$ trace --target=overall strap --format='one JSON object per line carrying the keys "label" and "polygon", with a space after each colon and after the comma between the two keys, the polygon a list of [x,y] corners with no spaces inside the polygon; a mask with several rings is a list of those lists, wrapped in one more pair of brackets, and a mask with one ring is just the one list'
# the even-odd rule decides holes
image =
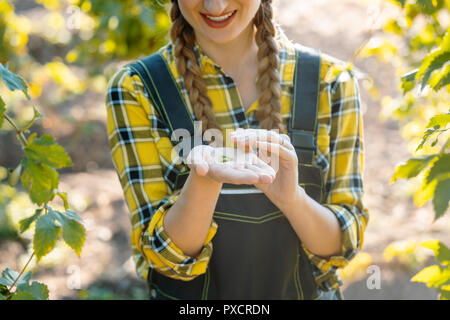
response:
{"label": "overall strap", "polygon": [[129,64],[129,67],[138,73],[155,107],[163,119],[167,124],[171,132],[178,128],[185,128],[194,135],[194,126],[186,105],[165,61],[159,53],[155,53],[142,59]]}
{"label": "overall strap", "polygon": [[293,82],[294,90],[294,94],[292,106],[291,119],[288,124],[288,134],[291,139],[291,143],[295,147],[300,164],[311,164],[314,152],[317,152],[317,143],[316,139],[317,119],[321,59],[319,50],[302,46],[298,46],[295,51],[296,57],[296,63]]}
{"label": "overall strap", "polygon": [[[191,115],[180,91],[175,80],[172,75],[166,61],[158,51],[142,59],[129,64],[128,66],[138,74],[144,85],[153,104],[164,121],[168,126],[171,134],[178,129],[185,129],[189,131],[191,141],[190,145],[192,149],[196,144],[194,125]],[[175,184],[175,189],[181,189],[190,171],[178,173]],[[181,158],[188,156],[183,154],[183,149],[180,149],[179,154]],[[203,144],[208,144],[200,137],[196,138]]]}

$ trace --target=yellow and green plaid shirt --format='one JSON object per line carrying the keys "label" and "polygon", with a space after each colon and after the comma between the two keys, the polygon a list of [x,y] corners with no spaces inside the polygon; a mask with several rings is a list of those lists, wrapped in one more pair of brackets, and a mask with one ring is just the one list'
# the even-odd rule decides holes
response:
{"label": "yellow and green plaid shirt", "polygon": [[[176,175],[188,169],[184,163],[179,164],[171,157],[173,145],[170,139],[170,131],[148,98],[148,94],[137,74],[128,67],[123,67],[111,78],[106,99],[107,111],[107,128],[113,162],[117,171],[129,210],[131,223],[131,245],[138,275],[146,280],[150,267],[163,274],[176,279],[189,280],[205,272],[212,253],[212,240],[219,226],[213,219],[201,253],[196,257],[187,256],[171,241],[163,227],[164,215],[177,199],[179,192],[174,192]],[[313,254],[304,248],[313,264],[316,281],[323,290],[336,289],[342,284],[337,275],[337,269],[346,266],[362,246],[364,233],[368,220],[368,211],[362,201],[363,193],[362,177],[363,171],[363,125],[359,99],[358,84],[355,78],[351,76],[340,82],[326,80],[327,73],[334,64],[342,62],[322,52],[322,60],[318,120],[318,152],[313,159],[324,171],[326,199],[324,205],[336,215],[341,227],[343,241],[342,256],[334,256],[326,259]],[[248,110],[244,110],[235,82],[214,62],[196,44],[194,49],[204,77],[217,120],[224,130],[243,128],[258,128],[255,111],[258,107],[258,101],[254,102]],[[281,113],[286,125],[290,118],[295,60],[295,44],[287,38],[280,26],[276,25],[279,45],[280,71],[282,93],[281,102],[282,106]],[[168,63],[171,71],[194,118],[182,77],[177,72],[172,42],[158,49]]]}

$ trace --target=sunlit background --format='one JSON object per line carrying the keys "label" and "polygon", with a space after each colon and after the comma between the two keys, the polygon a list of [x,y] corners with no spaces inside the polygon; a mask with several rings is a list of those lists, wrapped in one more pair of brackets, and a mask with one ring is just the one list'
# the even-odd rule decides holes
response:
{"label": "sunlit background", "polygon": [[[145,299],[147,295],[146,283],[136,277],[129,243],[130,223],[120,184],[112,165],[106,132],[105,96],[108,80],[115,71],[130,60],[150,54],[168,41],[169,18],[163,8],[156,9],[148,5],[151,1],[124,0],[92,1],[22,0],[8,1],[0,0],[0,63],[9,62],[9,69],[19,74],[28,82],[31,100],[27,101],[19,91],[10,92],[0,85],[0,93],[7,106],[9,115],[22,127],[33,117],[35,105],[43,115],[31,128],[33,132],[52,134],[70,155],[74,166],[61,170],[59,190],[67,192],[69,205],[83,218],[87,234],[80,258],[62,242],[37,264],[33,259],[27,269],[33,271],[32,279],[48,284],[51,299]],[[434,25],[430,27],[425,20],[414,20],[414,26],[407,31],[408,22],[399,6],[388,0],[275,0],[276,19],[290,39],[301,44],[317,48],[344,61],[353,63],[367,78],[360,81],[364,119],[365,156],[364,173],[365,202],[369,209],[370,219],[364,238],[363,249],[341,273],[345,299],[437,299],[438,292],[421,283],[411,281],[412,277],[425,267],[436,263],[433,252],[420,246],[421,241],[437,239],[450,246],[450,215],[444,215],[434,222],[435,213],[431,201],[425,201],[417,193],[421,186],[421,179],[391,181],[396,165],[411,158],[420,141],[429,119],[435,114],[448,112],[449,91],[445,89],[420,102],[402,95],[400,76],[408,71],[408,59],[420,61],[435,44],[435,33],[448,29],[449,21],[448,7],[436,13]],[[16,168],[23,154],[14,132],[6,123],[0,132],[0,271],[8,267],[20,271],[32,253],[33,229],[19,235],[17,222],[33,213],[34,208],[28,196],[19,186],[12,188],[7,183],[7,168]],[[419,155],[439,152],[443,139],[434,146],[426,145]],[[374,285],[372,276],[379,271],[381,286]],[[412,49],[404,39],[415,37]],[[62,202],[55,201],[54,207],[62,206]]]}

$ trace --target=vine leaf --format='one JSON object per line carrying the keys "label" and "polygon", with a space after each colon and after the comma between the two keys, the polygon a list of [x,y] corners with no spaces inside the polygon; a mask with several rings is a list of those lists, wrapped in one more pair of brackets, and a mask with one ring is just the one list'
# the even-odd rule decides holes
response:
{"label": "vine leaf", "polygon": [[416,176],[427,166],[430,161],[436,157],[435,155],[429,155],[419,158],[413,158],[409,159],[406,163],[402,163],[395,168],[395,172],[391,179],[390,183],[394,182],[398,179],[409,179]]}
{"label": "vine leaf", "polygon": [[426,283],[428,287],[438,288],[442,285],[449,281],[450,281],[450,269],[444,269],[437,265],[433,265],[423,269],[416,274],[410,281]]}
{"label": "vine leaf", "polygon": [[443,67],[450,59],[450,33],[447,32],[443,39],[440,47],[433,51],[425,57],[415,77],[417,81],[421,80],[421,89],[423,89],[429,81],[431,76],[434,71],[439,69]]}
{"label": "vine leaf", "polygon": [[67,197],[67,193],[65,192],[58,192],[57,194],[61,199],[63,202],[63,203],[65,210],[68,210],[69,206]]}
{"label": "vine leaf", "polygon": [[[40,283],[34,280],[30,286],[29,282],[31,277],[31,271],[24,274],[16,281],[16,280],[19,276],[19,272],[13,270],[7,267],[2,273],[2,277],[0,277],[0,287],[2,287],[6,290],[12,286],[16,282],[15,286],[17,289],[14,293],[10,294],[10,300],[47,300],[49,296],[49,292],[48,287],[44,284]],[[0,293],[0,300],[5,300],[8,298],[2,295],[7,295],[8,291]]]}
{"label": "vine leaf", "polygon": [[33,295],[33,294],[29,292],[24,291],[22,292],[17,292],[13,294],[10,300],[37,300]]}
{"label": "vine leaf", "polygon": [[431,118],[427,126],[427,128],[438,126],[441,128],[444,128],[450,121],[450,111],[449,113],[441,114],[436,115]]}
{"label": "vine leaf", "polygon": [[63,230],[63,239],[76,253],[80,257],[82,247],[84,243],[86,235],[85,229],[83,225],[77,221],[72,219],[66,219]]}
{"label": "vine leaf", "polygon": [[20,233],[26,232],[25,231],[29,228],[32,223],[38,219],[44,209],[40,208],[35,211],[35,212],[32,216],[25,218],[19,221],[19,227]]}
{"label": "vine leaf", "polygon": [[436,91],[437,91],[446,86],[450,83],[450,64],[446,64],[445,67],[438,71],[434,73],[431,77],[429,82],[431,87]]}
{"label": "vine leaf", "polygon": [[433,200],[433,205],[435,213],[434,221],[440,218],[446,211],[448,207],[448,204],[450,200],[450,179],[444,179],[446,180],[441,180],[437,183]]}
{"label": "vine leaf", "polygon": [[24,171],[21,178],[21,183],[25,190],[29,192],[31,200],[36,204],[41,205],[52,200],[55,195],[53,191],[57,189],[59,182],[59,174],[52,168],[47,165],[37,163],[24,158],[21,162],[24,168]]}
{"label": "vine leaf", "polygon": [[33,281],[31,285],[27,284],[22,284],[17,287],[17,291],[13,297],[18,294],[25,293],[31,294],[30,295],[34,298],[32,299],[41,300],[47,300],[49,297],[49,292],[48,287],[44,284],[40,283],[36,281]]}
{"label": "vine leaf", "polygon": [[[19,276],[19,272],[16,271],[9,268],[6,268],[2,273],[2,277],[0,277],[0,285],[2,285],[8,287],[12,286],[12,285],[16,280]],[[17,280],[16,284],[17,286],[23,284],[27,284],[29,281],[31,277],[31,271],[21,275],[21,277]]]}
{"label": "vine leaf", "polygon": [[61,232],[61,227],[56,224],[53,217],[48,214],[43,215],[37,220],[35,228],[35,233],[33,241],[33,248],[35,252],[38,261],[44,256],[50,252],[55,247],[56,243],[60,236]]}
{"label": "vine leaf", "polygon": [[427,141],[434,133],[439,131],[440,129],[445,128],[450,121],[450,113],[446,113],[444,114],[439,114],[434,116],[430,119],[428,124],[421,141],[417,148],[416,147],[416,151],[420,150]]}
{"label": "vine leaf", "polygon": [[435,179],[442,180],[449,177],[450,169],[450,154],[443,154],[439,156],[438,157],[438,158],[433,164],[426,177],[426,182],[429,183],[433,180]]}
{"label": "vine leaf", "polygon": [[83,225],[79,222],[81,219],[74,211],[70,210],[63,212],[56,211],[49,207],[49,214],[58,221],[61,225],[63,229],[62,235],[63,239],[66,243],[70,247],[75,251],[78,256],[80,256],[82,247],[84,243],[86,235],[86,231]]}
{"label": "vine leaf", "polygon": [[405,94],[410,91],[415,87],[415,78],[418,71],[418,69],[415,69],[415,70],[408,72],[410,73],[404,74],[401,78],[401,86],[403,90],[403,94]]}
{"label": "vine leaf", "polygon": [[57,144],[52,136],[48,134],[44,134],[38,139],[34,139],[28,143],[24,150],[27,158],[31,161],[38,162],[53,168],[61,168],[71,166],[72,162],[70,158],[66,152],[63,147]]}
{"label": "vine leaf", "polygon": [[450,249],[443,243],[438,240],[428,240],[421,243],[421,247],[427,248],[433,250],[434,254],[436,258],[441,264],[446,265],[450,265]]}

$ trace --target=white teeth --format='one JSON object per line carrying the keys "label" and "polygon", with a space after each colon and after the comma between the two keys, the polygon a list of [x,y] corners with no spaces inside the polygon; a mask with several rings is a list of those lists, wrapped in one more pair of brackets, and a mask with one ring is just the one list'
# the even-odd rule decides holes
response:
{"label": "white teeth", "polygon": [[232,12],[228,14],[220,17],[215,17],[207,16],[208,19],[215,21],[223,21],[230,17],[234,12]]}

